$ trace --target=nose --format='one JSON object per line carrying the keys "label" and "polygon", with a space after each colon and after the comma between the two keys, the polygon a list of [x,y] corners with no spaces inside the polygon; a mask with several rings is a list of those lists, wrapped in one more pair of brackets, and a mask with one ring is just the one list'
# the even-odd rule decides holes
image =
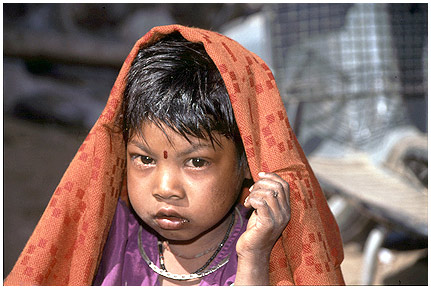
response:
{"label": "nose", "polygon": [[155,183],[154,188],[152,194],[156,199],[165,200],[179,200],[185,198],[185,192],[180,178],[179,173],[169,168],[159,167],[155,172],[155,180],[154,178]]}

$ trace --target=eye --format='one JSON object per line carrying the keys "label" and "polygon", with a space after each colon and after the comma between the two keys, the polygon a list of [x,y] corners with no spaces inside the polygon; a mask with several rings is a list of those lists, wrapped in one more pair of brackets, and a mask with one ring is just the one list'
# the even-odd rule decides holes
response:
{"label": "eye", "polygon": [[131,155],[131,160],[134,165],[138,167],[142,166],[146,166],[151,165],[155,163],[154,159],[148,156],[138,155]]}
{"label": "eye", "polygon": [[201,168],[209,165],[210,163],[207,161],[201,158],[191,158],[186,164],[187,166],[195,168]]}
{"label": "eye", "polygon": [[153,163],[154,161],[153,159],[147,156],[140,156],[139,158],[142,163],[147,165]]}

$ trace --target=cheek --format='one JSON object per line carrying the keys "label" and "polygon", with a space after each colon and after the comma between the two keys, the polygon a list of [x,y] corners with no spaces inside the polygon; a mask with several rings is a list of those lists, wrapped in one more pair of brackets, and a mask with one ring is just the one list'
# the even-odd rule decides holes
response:
{"label": "cheek", "polygon": [[234,174],[230,174],[229,177],[224,176],[220,178],[218,178],[212,186],[212,192],[211,194],[212,198],[212,202],[218,206],[229,207],[233,205],[237,199],[239,194],[240,194],[242,181],[240,181],[239,177]]}
{"label": "cheek", "polygon": [[138,178],[132,174],[131,175],[128,171],[127,178],[127,186],[128,194],[130,201],[131,204],[134,210],[142,217],[142,214],[145,210],[145,206],[148,202],[144,200],[149,197],[145,195],[146,190],[144,188],[148,187],[147,186],[142,178]]}
{"label": "cheek", "polygon": [[136,192],[137,183],[133,175],[133,173],[131,173],[129,167],[127,167],[127,188],[129,196],[129,197],[133,197],[135,190]]}
{"label": "cheek", "polygon": [[137,191],[137,186],[133,179],[129,175],[127,178],[127,187],[129,199],[133,208],[138,212],[141,209],[136,205],[142,202],[139,201],[139,194]]}

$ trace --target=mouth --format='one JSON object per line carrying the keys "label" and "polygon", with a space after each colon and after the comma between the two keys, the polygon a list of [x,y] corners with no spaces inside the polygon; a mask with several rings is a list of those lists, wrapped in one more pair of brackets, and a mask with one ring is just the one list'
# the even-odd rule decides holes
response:
{"label": "mouth", "polygon": [[164,230],[178,230],[184,227],[187,223],[191,222],[188,219],[182,216],[176,212],[172,210],[169,210],[163,209],[158,211],[154,218],[155,221],[160,228]]}

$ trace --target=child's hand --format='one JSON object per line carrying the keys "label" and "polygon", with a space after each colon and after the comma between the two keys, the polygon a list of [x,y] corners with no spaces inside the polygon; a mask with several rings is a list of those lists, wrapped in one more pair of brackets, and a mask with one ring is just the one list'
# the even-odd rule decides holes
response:
{"label": "child's hand", "polygon": [[245,201],[244,205],[249,208],[255,208],[250,218],[246,230],[237,242],[238,265],[237,274],[235,285],[267,285],[268,280],[269,259],[271,251],[275,243],[290,220],[289,184],[275,173],[259,173],[260,178],[250,189],[250,195]]}

